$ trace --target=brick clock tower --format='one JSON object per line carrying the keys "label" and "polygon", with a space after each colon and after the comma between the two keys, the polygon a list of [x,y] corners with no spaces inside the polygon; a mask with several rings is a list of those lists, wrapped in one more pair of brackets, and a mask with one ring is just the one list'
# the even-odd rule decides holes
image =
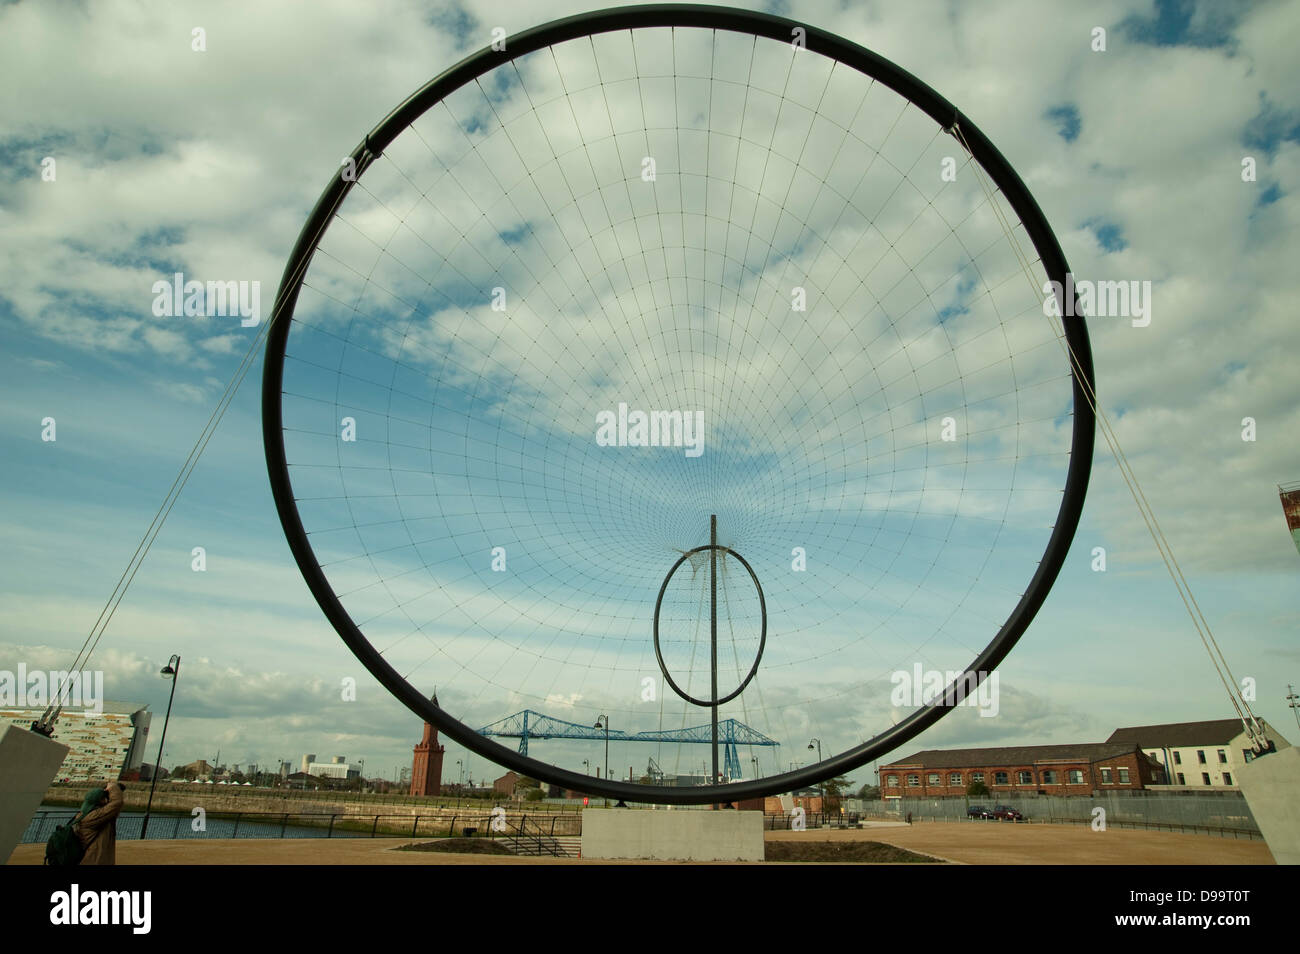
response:
{"label": "brick clock tower", "polygon": [[[441,776],[445,747],[438,743],[437,730],[426,721],[421,742],[414,747],[414,752],[410,792],[411,796],[439,795],[441,791]],[[437,706],[436,692],[431,701]]]}

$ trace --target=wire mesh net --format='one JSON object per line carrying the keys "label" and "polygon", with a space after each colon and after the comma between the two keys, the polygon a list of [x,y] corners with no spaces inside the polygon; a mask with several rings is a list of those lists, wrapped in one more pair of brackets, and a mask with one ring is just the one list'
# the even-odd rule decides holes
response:
{"label": "wire mesh net", "polygon": [[[756,677],[722,712],[781,744],[743,752],[742,774],[769,774],[808,759],[808,738],[819,737],[828,758],[888,728],[912,707],[890,698],[900,671],[965,669],[1020,601],[1057,518],[1071,449],[1070,369],[1017,256],[1027,257],[1039,288],[1046,276],[1017,216],[999,192],[988,193],[962,145],[905,97],[830,57],[744,33],[700,28],[644,28],[586,36],[506,60],[448,96],[411,123],[360,177],[314,251],[288,334],[282,401],[283,435],[295,503],[316,557],[349,616],[401,675],[475,729],[526,708],[589,727],[603,713],[625,733],[697,726],[709,716],[665,687],[651,632],[657,594],[675,560],[706,543],[716,514],[718,541],[751,564],[765,594],[768,637]],[[665,666],[690,695],[710,692],[709,550],[686,560],[665,589],[662,634]],[[760,616],[754,583],[732,556],[719,556],[718,656],[720,693],[738,686],[756,657]],[[649,755],[670,775],[704,771],[707,754],[695,743],[619,744],[615,765],[643,765]],[[589,741],[534,743],[530,756],[577,769],[597,751]]]}

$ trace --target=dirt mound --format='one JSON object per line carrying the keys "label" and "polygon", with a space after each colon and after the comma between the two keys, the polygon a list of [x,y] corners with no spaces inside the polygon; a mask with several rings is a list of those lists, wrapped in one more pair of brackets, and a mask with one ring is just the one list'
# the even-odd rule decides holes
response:
{"label": "dirt mound", "polygon": [[876,863],[939,863],[936,859],[880,842],[839,840],[811,842],[799,841],[768,841],[765,845],[765,860],[783,862],[853,862]]}
{"label": "dirt mound", "polygon": [[509,855],[513,854],[505,846],[489,839],[463,838],[449,838],[431,842],[404,845],[398,850],[409,851],[423,851],[476,854]]}

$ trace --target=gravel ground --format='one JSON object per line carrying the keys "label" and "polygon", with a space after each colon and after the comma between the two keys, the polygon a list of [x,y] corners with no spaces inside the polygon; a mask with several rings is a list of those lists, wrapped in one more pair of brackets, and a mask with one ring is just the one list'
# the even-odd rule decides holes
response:
{"label": "gravel ground", "polygon": [[[955,862],[971,864],[1089,865],[1196,864],[1217,865],[1274,863],[1271,854],[1263,841],[1236,840],[1200,835],[1118,829],[1095,833],[1087,826],[944,823],[918,823],[910,827],[766,833],[767,842],[877,842]],[[409,838],[346,839],[118,841],[117,863],[128,865],[186,864],[201,865],[299,864],[312,865],[351,864],[559,864],[563,865],[622,864],[588,859],[564,859],[394,850],[411,842]],[[9,859],[9,864],[42,864],[44,845],[20,845]],[[677,862],[644,862],[670,865]]]}

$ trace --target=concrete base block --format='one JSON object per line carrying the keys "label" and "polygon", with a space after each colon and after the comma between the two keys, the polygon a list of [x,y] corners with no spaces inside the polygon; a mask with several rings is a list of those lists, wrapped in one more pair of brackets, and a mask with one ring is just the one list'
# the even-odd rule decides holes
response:
{"label": "concrete base block", "polygon": [[1252,760],[1239,768],[1237,782],[1277,864],[1300,864],[1300,747],[1290,747]]}
{"label": "concrete base block", "polygon": [[734,810],[690,810],[652,811],[636,809],[589,809],[584,810],[582,818],[582,857],[587,858],[710,861],[762,861],[764,856],[763,813]]}
{"label": "concrete base block", "polygon": [[0,861],[7,860],[39,807],[49,786],[56,776],[69,750],[68,746],[14,725],[0,726]]}

